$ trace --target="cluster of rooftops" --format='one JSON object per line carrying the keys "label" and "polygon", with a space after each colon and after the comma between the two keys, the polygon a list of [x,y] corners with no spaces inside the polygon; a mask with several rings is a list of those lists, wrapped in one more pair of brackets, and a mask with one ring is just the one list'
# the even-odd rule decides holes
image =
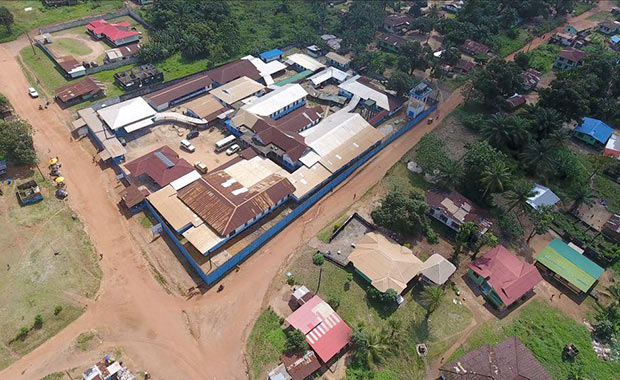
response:
{"label": "cluster of rooftops", "polygon": [[[250,56],[174,82],[146,95],[103,107],[89,108],[78,111],[79,119],[74,122],[74,128],[87,128],[91,137],[102,150],[99,154],[102,159],[122,163],[127,151],[122,141],[158,123],[172,118],[203,127],[217,118],[243,148],[235,158],[203,175],[197,172],[190,163],[178,156],[171,148],[164,146],[121,166],[130,182],[137,184],[145,181],[131,179],[148,179],[148,190],[132,188],[125,195],[126,204],[131,208],[145,197],[179,235],[183,235],[202,255],[211,252],[229,238],[239,233],[290,199],[299,200],[307,196],[356,159],[380,143],[385,135],[370,123],[400,109],[406,101],[377,87],[366,78],[348,73],[300,53],[291,54],[284,60],[281,50],[275,49],[264,53],[258,58]],[[321,106],[307,106],[308,89],[322,85],[327,81],[336,85],[341,97],[350,100],[346,106],[329,114]],[[311,75],[305,87],[298,83],[274,83],[274,78],[288,67]],[[363,116],[353,110],[366,100],[373,109]],[[183,115],[167,110],[180,104],[187,110]],[[346,59],[333,53],[329,60],[345,64]]]}

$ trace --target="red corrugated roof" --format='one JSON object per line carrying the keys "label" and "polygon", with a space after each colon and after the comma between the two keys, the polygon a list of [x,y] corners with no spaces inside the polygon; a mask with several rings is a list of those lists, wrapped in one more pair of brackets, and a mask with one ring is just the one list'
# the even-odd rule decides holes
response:
{"label": "red corrugated roof", "polygon": [[123,21],[116,23],[109,23],[105,20],[101,19],[92,22],[87,25],[87,30],[88,30],[97,35],[103,35],[111,41],[115,41],[123,39],[129,37],[139,35],[137,31],[128,30],[131,25],[128,21]]}
{"label": "red corrugated roof", "polygon": [[[130,172],[132,176],[137,177],[141,175],[146,174],[162,188],[171,182],[195,170],[192,165],[184,159],[180,158],[174,150],[167,146],[163,146],[153,151],[126,164],[125,166]],[[170,167],[154,153],[159,152],[169,160],[174,165]]]}
{"label": "red corrugated roof", "polygon": [[477,275],[486,278],[489,285],[493,287],[500,298],[507,306],[511,304],[521,297],[542,280],[542,277],[535,266],[524,262],[517,257],[503,246],[499,245],[488,252],[482,257],[472,262],[469,266]]}
{"label": "red corrugated roof", "polygon": [[295,328],[300,330],[306,336],[306,340],[310,346],[324,362],[328,361],[349,343],[352,330],[330,306],[318,296],[315,296],[301,306],[286,319],[289,324]]}

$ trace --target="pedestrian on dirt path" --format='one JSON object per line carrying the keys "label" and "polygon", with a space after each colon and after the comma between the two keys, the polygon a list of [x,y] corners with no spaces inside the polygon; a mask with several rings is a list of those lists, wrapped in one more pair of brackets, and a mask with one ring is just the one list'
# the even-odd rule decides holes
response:
{"label": "pedestrian on dirt path", "polygon": [[556,294],[552,294],[550,300],[551,301],[553,301],[553,299],[555,295]]}
{"label": "pedestrian on dirt path", "polygon": [[356,193],[355,192],[353,198],[355,201],[356,197]]}
{"label": "pedestrian on dirt path", "polygon": [[103,258],[103,254],[100,254],[100,260],[104,259]]}

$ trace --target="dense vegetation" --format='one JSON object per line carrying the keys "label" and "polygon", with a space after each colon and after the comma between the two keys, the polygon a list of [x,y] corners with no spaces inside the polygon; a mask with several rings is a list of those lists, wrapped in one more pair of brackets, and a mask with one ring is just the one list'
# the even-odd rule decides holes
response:
{"label": "dense vegetation", "polygon": [[7,122],[0,120],[0,159],[4,158],[13,162],[19,165],[33,165],[37,163],[37,157],[33,145],[31,126],[21,120],[11,121]]}

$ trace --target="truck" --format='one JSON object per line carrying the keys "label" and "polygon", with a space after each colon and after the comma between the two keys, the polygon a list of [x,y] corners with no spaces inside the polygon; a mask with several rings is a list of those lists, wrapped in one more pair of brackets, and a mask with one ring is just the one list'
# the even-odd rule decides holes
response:
{"label": "truck", "polygon": [[17,190],[16,194],[20,204],[23,206],[39,202],[43,200],[43,196],[40,191],[38,184],[33,180],[27,182],[17,186]]}
{"label": "truck", "polygon": [[232,135],[230,135],[220,140],[215,143],[215,150],[216,152],[220,152],[226,149],[233,144],[236,140],[236,136]]}

